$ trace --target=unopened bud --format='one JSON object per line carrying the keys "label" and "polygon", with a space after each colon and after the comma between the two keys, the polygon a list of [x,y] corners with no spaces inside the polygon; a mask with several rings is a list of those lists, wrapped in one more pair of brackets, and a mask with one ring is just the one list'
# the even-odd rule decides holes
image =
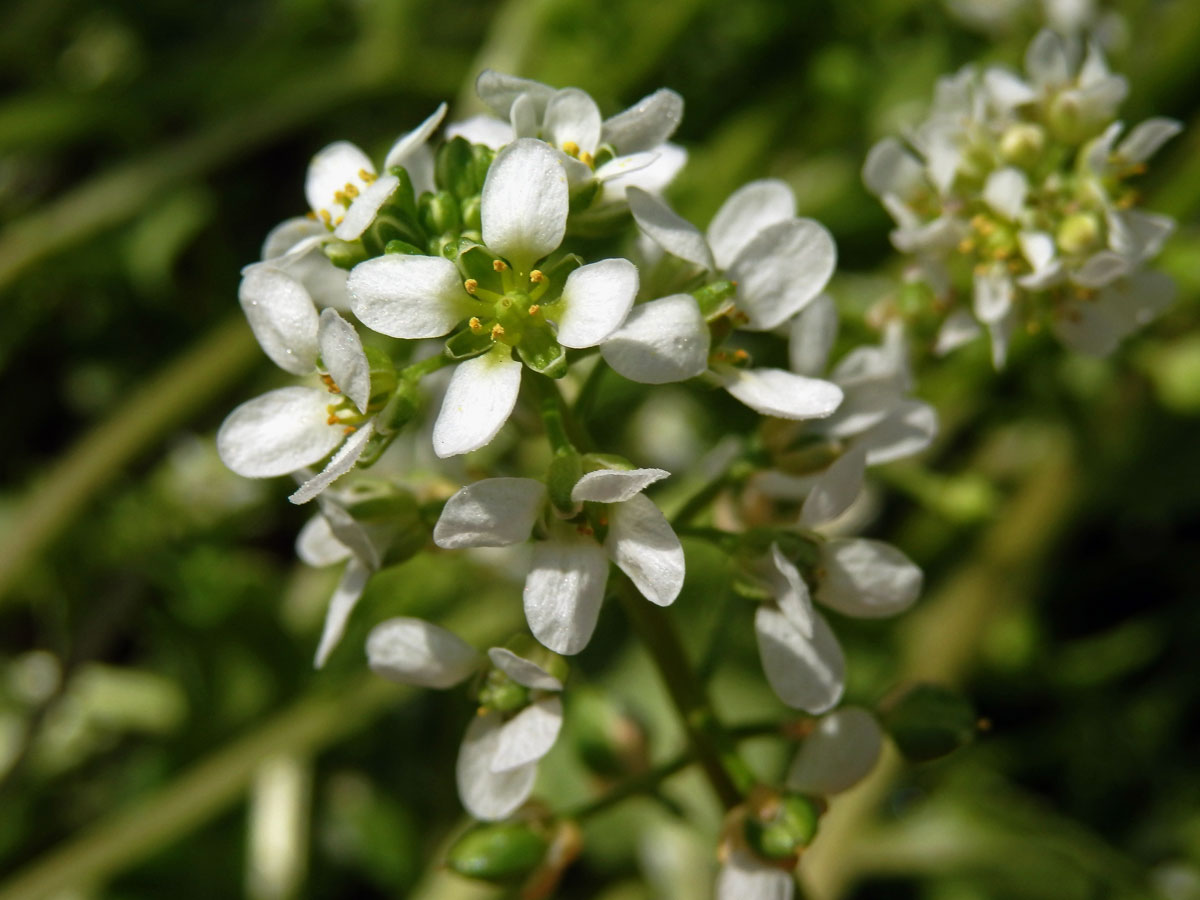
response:
{"label": "unopened bud", "polygon": [[1042,128],[1035,124],[1022,122],[1011,125],[1002,135],[1000,141],[1000,152],[1005,161],[1024,167],[1031,167],[1039,160],[1045,146],[1045,134]]}
{"label": "unopened bud", "polygon": [[549,844],[548,837],[531,823],[513,822],[481,825],[474,827],[457,840],[448,852],[446,861],[449,868],[458,874],[470,878],[508,885],[527,877],[539,867],[546,854]]}
{"label": "unopened bud", "polygon": [[819,818],[826,807],[822,801],[800,794],[786,794],[760,802],[757,810],[747,817],[744,828],[746,843],[758,854],[768,860],[779,861],[792,859],[812,842],[817,832]]}
{"label": "unopened bud", "polygon": [[1057,229],[1056,241],[1060,249],[1066,254],[1075,255],[1083,254],[1096,247],[1100,240],[1100,224],[1092,213],[1076,213],[1064,219]]}

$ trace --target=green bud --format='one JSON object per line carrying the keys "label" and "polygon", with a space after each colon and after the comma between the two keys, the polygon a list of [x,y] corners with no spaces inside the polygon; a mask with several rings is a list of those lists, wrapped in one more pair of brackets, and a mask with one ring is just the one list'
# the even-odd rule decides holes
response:
{"label": "green bud", "polygon": [[371,257],[361,241],[343,241],[335,239],[329,241],[322,246],[323,251],[334,265],[347,270]]}
{"label": "green bud", "polygon": [[491,349],[495,343],[487,330],[476,333],[467,328],[454,335],[446,341],[445,352],[452,360],[463,360],[473,358]]}
{"label": "green bud", "polygon": [[390,395],[395,389],[397,382],[397,377],[394,363],[389,355],[378,347],[369,344],[364,346],[364,353],[368,361],[370,381],[370,396],[372,401],[383,402],[382,398],[386,395]]}
{"label": "green bud", "polygon": [[570,197],[569,214],[576,214],[586,211],[592,204],[599,194],[601,187],[600,182],[593,178]]}
{"label": "green bud", "polygon": [[461,200],[479,192],[479,187],[475,181],[474,156],[470,143],[462,137],[455,137],[442,145],[437,152],[435,160],[435,184],[443,191],[447,191]]}
{"label": "green bud", "polygon": [[384,407],[377,416],[375,422],[376,433],[384,435],[393,435],[414,418],[419,409],[419,394],[415,383],[407,378],[399,378],[394,391]]}
{"label": "green bud", "polygon": [[465,877],[501,884],[510,884],[529,875],[542,863],[549,846],[549,839],[529,823],[513,822],[478,825],[467,832],[454,843],[447,853],[447,865],[451,870]]}
{"label": "green bud", "polygon": [[607,693],[593,687],[581,686],[573,689],[567,709],[569,729],[581,760],[597,775],[613,778],[644,772],[648,766],[646,733],[640,723],[617,705]]}
{"label": "green bud", "polygon": [[390,172],[399,179],[399,184],[381,211],[383,213],[396,213],[414,222],[417,218],[417,212],[415,190],[411,178],[403,167],[393,166]]}
{"label": "green bud", "polygon": [[422,255],[425,255],[423,250],[412,244],[402,240],[396,239],[387,242],[384,247],[384,254]]}
{"label": "green bud", "polygon": [[459,232],[462,227],[460,208],[457,198],[448,191],[443,190],[433,194],[423,194],[419,202],[419,221],[428,233],[435,235],[445,235]]}
{"label": "green bud", "polygon": [[918,683],[903,688],[883,701],[878,708],[880,722],[892,737],[901,753],[910,760],[920,762],[932,760],[945,756],[972,741],[976,733],[977,717],[971,705],[962,695],[948,688],[930,683]]}
{"label": "green bud", "polygon": [[1080,255],[1098,247],[1101,237],[1100,224],[1095,215],[1088,213],[1076,213],[1063,220],[1058,227],[1056,235],[1056,243],[1063,252],[1072,255]]}
{"label": "green bud", "polygon": [[565,658],[543,646],[530,635],[526,633],[518,633],[505,642],[504,647],[521,657],[536,664],[561,682],[565,683],[569,672],[569,665]]}
{"label": "green bud", "polygon": [[1011,125],[1001,136],[999,148],[1001,156],[1010,163],[1030,169],[1039,161],[1045,146],[1045,132],[1039,125],[1021,122]]}
{"label": "green bud", "polygon": [[568,515],[574,514],[577,504],[571,498],[571,492],[583,473],[582,459],[573,449],[563,448],[556,452],[549,467],[547,478],[548,492],[552,503],[560,511]]}
{"label": "green bud", "polygon": [[471,164],[471,171],[474,187],[473,193],[481,192],[488,171],[497,152],[483,144],[476,144],[471,146],[472,159]]}
{"label": "green bud", "polygon": [[617,454],[592,452],[584,454],[582,458],[583,472],[606,470],[630,471],[635,468],[629,460]]}
{"label": "green bud", "polygon": [[456,264],[465,281],[474,280],[478,288],[499,294],[504,292],[501,274],[495,270],[494,265],[497,257],[481,244],[463,238],[458,244]]}
{"label": "green bud", "polygon": [[549,332],[538,329],[532,329],[523,335],[517,347],[518,354],[525,365],[534,371],[555,379],[565,376],[569,367],[565,350]]}
{"label": "green bud", "polygon": [[824,810],[824,804],[818,800],[799,794],[788,794],[763,804],[757,813],[746,820],[744,831],[747,842],[757,853],[770,860],[786,860],[796,855],[811,843],[817,832],[819,819]]}
{"label": "green bud", "polygon": [[461,216],[463,223],[464,230],[480,231],[482,226],[481,221],[481,197],[477,194],[461,201]]}

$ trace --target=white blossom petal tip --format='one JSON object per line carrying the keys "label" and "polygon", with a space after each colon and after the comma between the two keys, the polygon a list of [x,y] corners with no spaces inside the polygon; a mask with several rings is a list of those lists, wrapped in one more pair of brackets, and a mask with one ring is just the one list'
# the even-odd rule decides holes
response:
{"label": "white blossom petal tip", "polygon": [[898,549],[888,543],[862,538],[830,539],[821,546],[821,564],[825,574],[817,587],[816,600],[846,615],[864,618],[876,618],[894,615],[909,607],[919,596],[923,583],[923,572]]}
{"label": "white blossom petal tip", "polygon": [[562,682],[536,663],[518,655],[507,648],[493,647],[488,650],[488,656],[492,663],[520,685],[536,690],[551,691],[560,691],[564,688]]}
{"label": "white blossom petal tip", "polygon": [[457,549],[466,547],[505,546],[525,541],[529,536],[546,495],[544,483],[533,479],[504,477],[485,479],[464,487],[449,498],[433,531],[434,543],[445,549]]}
{"label": "white blossom petal tip", "polygon": [[769,606],[760,606],[756,612],[755,627],[761,662],[768,681],[779,698],[790,707],[818,714],[833,708],[841,698],[845,680],[844,656],[831,629],[822,616],[814,615],[812,639],[805,637],[781,611]]}
{"label": "white blossom petal tip", "polygon": [[563,288],[561,313],[557,314],[557,340],[563,347],[582,348],[595,346],[608,337],[623,323],[632,307],[638,288],[638,270],[630,261],[619,258],[612,258],[583,266],[571,272]]}
{"label": "white blossom petal tip", "polygon": [[471,646],[448,630],[420,619],[400,617],[384,621],[371,630],[366,643],[366,651],[370,668],[383,677],[400,683],[442,689],[451,687],[465,680],[480,666],[480,656]]}
{"label": "white blossom petal tip", "polygon": [[490,443],[511,414],[519,392],[522,364],[511,357],[507,348],[492,351],[459,364],[453,374],[432,432],[435,453],[442,458],[463,454],[480,448]]}
{"label": "white blossom petal tip", "polygon": [[652,484],[669,477],[670,473],[662,469],[652,468],[630,470],[603,469],[584,474],[572,489],[571,499],[576,502],[589,501],[607,503],[616,503],[626,501],[643,491]]}
{"label": "white blossom petal tip", "polygon": [[609,531],[605,543],[609,556],[630,579],[644,597],[659,606],[667,606],[675,601],[683,585],[685,570],[683,549],[672,528],[653,501],[639,493],[610,507]]}
{"label": "white blossom petal tip", "polygon": [[520,272],[528,273],[534,263],[557,248],[563,239],[568,212],[569,198],[567,175],[555,152],[543,142],[529,138],[522,138],[506,146],[497,156],[488,171],[481,194],[482,237],[488,248],[504,257]]}
{"label": "white blossom petal tip", "polygon": [[318,462],[342,443],[344,436],[340,428],[328,424],[328,392],[315,388],[295,386],[275,390],[243,403],[232,411],[217,432],[217,448],[222,461],[237,474],[253,478],[273,477],[290,473]]}
{"label": "white blossom petal tip", "polygon": [[840,386],[828,381],[802,376],[784,370],[768,368],[743,370],[724,368],[716,372],[722,384],[731,395],[754,410],[765,415],[798,420],[823,418],[832,414],[842,402],[844,394]]}

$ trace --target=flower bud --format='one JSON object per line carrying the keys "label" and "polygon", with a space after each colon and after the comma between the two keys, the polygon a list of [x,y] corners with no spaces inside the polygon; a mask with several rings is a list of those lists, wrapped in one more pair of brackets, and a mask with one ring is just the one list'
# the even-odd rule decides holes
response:
{"label": "flower bud", "polygon": [[905,687],[894,693],[880,704],[878,711],[881,723],[891,736],[902,754],[910,760],[920,762],[933,760],[947,755],[972,741],[977,727],[977,717],[970,703],[959,693],[943,686],[927,683],[920,683]]}
{"label": "flower bud", "polygon": [[348,270],[369,258],[369,253],[360,241],[344,241],[335,239],[327,242],[322,246],[324,253],[335,266]]}
{"label": "flower bud", "polygon": [[460,199],[465,199],[480,192],[481,183],[476,183],[475,159],[470,143],[462,137],[456,137],[443,144],[436,154],[435,165],[435,180],[438,187]]}
{"label": "flower bud", "polygon": [[462,229],[461,213],[458,200],[451,192],[443,190],[433,194],[423,194],[419,202],[419,217],[422,225],[431,235],[441,235],[457,233]]}
{"label": "flower bud", "polygon": [[536,870],[544,858],[549,846],[549,839],[529,822],[513,822],[477,826],[468,831],[455,842],[448,852],[446,861],[449,868],[458,874],[466,877],[501,884],[510,884],[526,877]]}
{"label": "flower bud", "polygon": [[811,843],[817,832],[819,818],[825,807],[822,801],[800,794],[785,794],[762,802],[754,813],[745,820],[744,833],[747,844],[759,855],[768,860],[777,861],[790,860]]}
{"label": "flower bud", "polygon": [[572,490],[583,473],[582,459],[579,454],[570,449],[565,448],[557,451],[551,462],[547,476],[547,484],[549,496],[556,509],[568,516],[574,515],[580,505],[571,498]]}
{"label": "flower bud", "polygon": [[1045,146],[1045,131],[1034,123],[1018,122],[1007,128],[1001,137],[999,147],[1002,158],[1006,161],[1025,168],[1031,168],[1039,159]]}
{"label": "flower bud", "polygon": [[1101,237],[1099,221],[1092,213],[1076,213],[1063,220],[1057,229],[1056,241],[1060,249],[1066,254],[1075,255],[1083,254],[1098,246]]}

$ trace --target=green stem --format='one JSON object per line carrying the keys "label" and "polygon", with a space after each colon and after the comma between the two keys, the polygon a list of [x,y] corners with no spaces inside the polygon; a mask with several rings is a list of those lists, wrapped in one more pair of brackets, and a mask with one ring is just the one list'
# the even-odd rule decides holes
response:
{"label": "green stem", "polygon": [[418,381],[427,375],[456,362],[444,353],[439,353],[404,368],[400,373],[401,377],[415,381]]}
{"label": "green stem", "polygon": [[704,686],[692,669],[683,646],[666,610],[649,603],[639,595],[627,578],[621,575],[616,592],[638,636],[650,654],[680,715],[696,756],[714,790],[725,807],[730,810],[742,802],[743,794],[755,781],[737,754],[710,705]]}
{"label": "green stem", "polygon": [[686,526],[716,498],[724,488],[744,477],[741,464],[742,459],[740,454],[732,459],[685,501],[671,518],[671,524],[677,531]]}

